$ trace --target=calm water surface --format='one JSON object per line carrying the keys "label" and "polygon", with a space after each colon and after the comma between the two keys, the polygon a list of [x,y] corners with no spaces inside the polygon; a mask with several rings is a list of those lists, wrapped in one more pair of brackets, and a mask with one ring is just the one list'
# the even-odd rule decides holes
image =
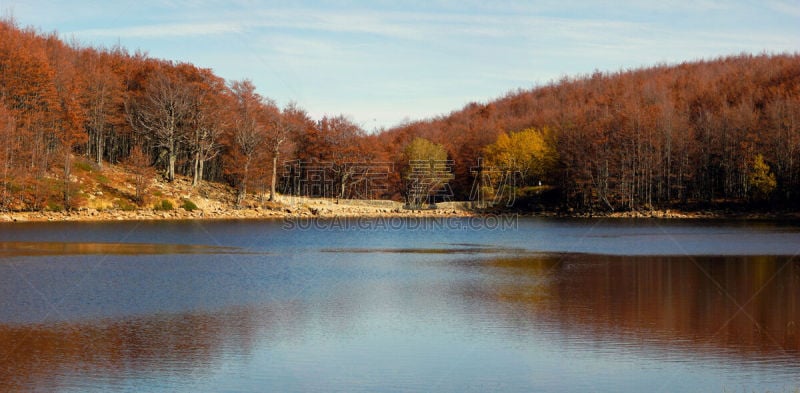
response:
{"label": "calm water surface", "polygon": [[462,219],[442,221],[332,221],[283,223],[279,221],[146,223],[0,224],[0,391],[312,391],[432,391],[795,392],[800,385],[800,225],[776,222],[522,219],[512,222],[481,222]]}

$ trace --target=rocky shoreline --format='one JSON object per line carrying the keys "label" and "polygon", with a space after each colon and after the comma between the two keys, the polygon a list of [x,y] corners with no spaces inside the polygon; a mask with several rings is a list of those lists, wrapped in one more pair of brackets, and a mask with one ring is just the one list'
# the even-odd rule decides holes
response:
{"label": "rocky shoreline", "polygon": [[249,197],[241,206],[235,206],[231,192],[223,187],[207,185],[202,194],[194,191],[183,182],[177,181],[173,191],[162,187],[162,195],[167,195],[174,202],[191,198],[197,208],[188,210],[183,205],[165,211],[154,206],[131,209],[83,207],[69,211],[0,212],[0,222],[123,221],[192,220],[215,220],[315,218],[452,217],[468,217],[488,215],[517,215],[521,216],[602,219],[769,219],[800,220],[800,212],[781,210],[746,211],[705,209],[688,211],[671,209],[613,212],[544,211],[538,212],[526,212],[503,210],[475,210],[470,202],[446,202],[437,204],[436,209],[409,210],[400,202],[389,200],[361,200],[303,197],[280,195],[272,202]]}
{"label": "rocky shoreline", "polygon": [[497,215],[510,215],[517,214],[521,216],[599,219],[713,219],[773,219],[800,220],[800,212],[751,212],[689,211],[665,210],[569,214],[550,212],[528,213],[496,212],[490,213],[471,210],[458,206],[443,206],[437,209],[415,210],[403,209],[401,205],[385,207],[360,204],[335,204],[329,201],[321,200],[316,202],[312,200],[299,206],[285,205],[266,207],[229,208],[217,207],[210,209],[188,211],[182,208],[165,211],[144,208],[135,210],[106,209],[102,210],[87,208],[72,211],[54,212],[49,211],[29,212],[12,212],[0,213],[0,222],[74,222],[191,220],[226,220],[299,218],[303,219],[320,218],[324,219],[337,218],[468,217],[490,214]]}
{"label": "rocky shoreline", "polygon": [[448,217],[471,216],[475,214],[466,210],[451,208],[445,208],[425,210],[408,210],[396,207],[348,206],[349,205],[331,206],[326,202],[315,205],[293,206],[284,206],[269,208],[265,208],[257,206],[246,208],[230,208],[198,209],[190,211],[181,208],[165,211],[150,209],[125,210],[115,209],[98,210],[94,209],[81,209],[72,211],[54,212],[49,211],[0,213],[0,222],[49,222],[72,221],[86,222],[101,221],[145,221],[168,220],[225,220],[248,219],[322,218],[334,218],[345,217],[349,218],[392,217]]}
{"label": "rocky shoreline", "polygon": [[730,219],[753,220],[796,220],[800,219],[800,212],[794,211],[744,211],[710,210],[686,211],[667,209],[665,210],[637,211],[616,212],[597,214],[585,214],[575,215],[575,217],[596,218],[631,218],[654,219]]}

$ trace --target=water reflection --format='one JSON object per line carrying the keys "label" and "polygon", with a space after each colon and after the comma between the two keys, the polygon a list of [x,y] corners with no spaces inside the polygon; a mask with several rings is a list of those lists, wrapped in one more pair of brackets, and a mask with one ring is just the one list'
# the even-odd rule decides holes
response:
{"label": "water reflection", "polygon": [[[498,386],[517,391],[587,390],[641,391],[663,384],[664,374],[683,376],[688,368],[697,378],[689,383],[675,382],[667,390],[718,390],[724,380],[732,390],[753,379],[770,387],[792,387],[800,370],[800,338],[796,327],[800,313],[800,262],[788,257],[627,257],[580,254],[517,255],[513,253],[465,252],[462,245],[446,254],[431,246],[437,252],[406,252],[406,248],[308,253],[290,257],[248,254],[221,261],[213,255],[165,255],[134,258],[67,257],[52,264],[41,258],[17,258],[1,266],[5,278],[0,297],[0,390],[18,391],[147,390],[325,391],[426,390],[490,390]],[[40,294],[61,300],[58,318],[46,318],[47,304],[41,305],[41,318],[31,313]],[[620,358],[636,365],[617,375],[605,372]],[[21,296],[30,285],[38,290]],[[572,370],[564,362],[579,362]]]}
{"label": "water reflection", "polygon": [[5,257],[61,255],[94,255],[99,254],[122,255],[184,254],[205,254],[240,253],[244,251],[234,247],[211,246],[205,245],[171,244],[139,243],[115,243],[93,242],[36,242],[14,241],[0,241],[0,258]]}
{"label": "water reflection", "polygon": [[[304,312],[291,303],[273,307],[251,308],[235,308],[218,313],[161,315],[119,320],[98,321],[91,323],[62,323],[47,325],[0,326],[0,386],[3,391],[41,391],[68,390],[105,380],[111,381],[129,379],[139,376],[166,374],[172,380],[204,374],[221,366],[227,354],[244,357],[252,353],[256,340],[287,341],[304,319]],[[87,374],[76,378],[75,374]]]}
{"label": "water reflection", "polygon": [[765,358],[790,355],[797,360],[800,356],[800,262],[788,257],[622,257],[573,254],[531,258],[497,259],[472,265],[495,271],[482,285],[462,289],[461,295],[478,301],[516,327],[517,333],[524,334],[545,324],[554,327],[567,336],[634,345],[657,346],[670,350],[681,347],[689,351],[715,351],[720,357],[735,354]]}

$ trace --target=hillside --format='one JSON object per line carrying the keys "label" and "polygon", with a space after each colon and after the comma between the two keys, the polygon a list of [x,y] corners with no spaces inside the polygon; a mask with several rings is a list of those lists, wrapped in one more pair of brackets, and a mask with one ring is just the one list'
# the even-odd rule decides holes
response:
{"label": "hillside", "polygon": [[51,221],[169,220],[198,219],[281,219],[371,217],[435,217],[462,216],[471,214],[459,204],[442,204],[436,209],[421,211],[404,210],[402,203],[391,201],[350,200],[298,197],[278,195],[275,202],[267,201],[267,194],[249,194],[247,198],[237,202],[237,190],[229,185],[213,182],[203,182],[193,187],[191,177],[178,175],[174,181],[168,182],[159,176],[148,176],[140,196],[136,197],[137,169],[124,165],[106,165],[100,168],[89,160],[80,157],[74,159],[72,175],[72,207],[68,210],[63,209],[60,182],[59,178],[49,178],[45,181],[51,185],[49,194],[44,194],[45,205],[38,209],[18,209],[0,212],[0,222]]}
{"label": "hillside", "polygon": [[800,55],[743,55],[615,72],[596,72],[590,75],[563,78],[543,86],[513,92],[487,103],[473,103],[448,115],[410,123],[384,132],[380,138],[389,151],[398,151],[417,135],[444,145],[454,162],[456,178],[454,188],[463,198],[470,191],[470,170],[501,133],[531,129],[549,129],[553,134],[559,162],[538,179],[560,189],[556,206],[581,210],[635,210],[678,206],[683,208],[736,204],[745,209],[770,203],[797,206],[800,198]]}

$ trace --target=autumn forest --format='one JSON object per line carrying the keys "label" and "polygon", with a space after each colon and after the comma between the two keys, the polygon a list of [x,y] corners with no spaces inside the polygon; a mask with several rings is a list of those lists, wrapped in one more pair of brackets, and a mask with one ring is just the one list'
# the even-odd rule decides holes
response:
{"label": "autumn forest", "polygon": [[[490,167],[498,173],[513,173],[521,208],[584,211],[616,211],[732,205],[744,208],[771,205],[800,206],[800,54],[748,54],[564,78],[542,85],[509,93],[488,103],[472,103],[452,113],[369,133],[347,116],[331,116],[315,119],[295,103],[280,107],[272,100],[258,94],[250,80],[226,81],[208,69],[151,57],[119,47],[95,48],[65,42],[55,33],[43,33],[6,20],[0,22],[0,211],[38,210],[56,204],[67,210],[78,206],[82,196],[73,174],[77,165],[91,165],[101,171],[107,165],[124,166],[139,180],[171,182],[178,176],[187,176],[195,186],[203,182],[226,183],[235,189],[238,201],[254,193],[271,199],[275,193],[290,192],[282,182],[287,162],[320,162],[328,166],[337,197],[353,197],[346,190],[364,181],[366,164],[385,163],[388,170],[379,194],[369,197],[400,200],[408,197],[410,160],[445,160],[451,175],[447,178],[454,200],[469,200],[482,170]],[[137,188],[134,201],[144,202]]]}

